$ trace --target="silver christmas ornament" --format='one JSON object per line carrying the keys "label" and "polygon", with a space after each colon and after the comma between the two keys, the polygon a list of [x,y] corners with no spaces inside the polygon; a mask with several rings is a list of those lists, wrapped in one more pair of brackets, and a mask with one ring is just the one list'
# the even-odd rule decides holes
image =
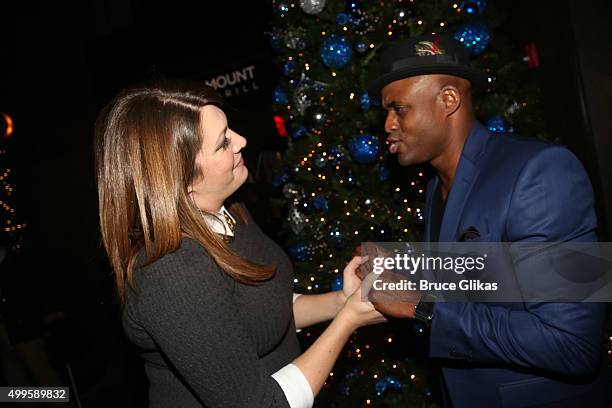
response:
{"label": "silver christmas ornament", "polygon": [[284,196],[289,199],[293,199],[295,200],[300,198],[303,196],[303,192],[301,188],[297,186],[292,183],[286,183],[283,187],[282,191]]}
{"label": "silver christmas ornament", "polygon": [[311,15],[315,15],[319,13],[324,9],[325,5],[325,0],[300,0],[300,6],[303,11],[307,14]]}
{"label": "silver christmas ornament", "polygon": [[292,204],[289,209],[288,219],[289,223],[291,229],[294,234],[299,234],[303,230],[305,222],[304,220],[304,216],[299,210],[297,204]]}

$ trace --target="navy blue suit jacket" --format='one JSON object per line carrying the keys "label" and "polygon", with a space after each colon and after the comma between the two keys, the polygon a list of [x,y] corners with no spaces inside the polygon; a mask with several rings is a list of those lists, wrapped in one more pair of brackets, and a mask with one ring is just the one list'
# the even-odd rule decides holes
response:
{"label": "navy blue suit jacket", "polygon": [[[444,382],[454,407],[543,407],[606,406],[606,381],[601,366],[607,305],[602,303],[480,303],[438,302],[435,306],[431,329],[430,356],[441,358]],[[471,228],[479,232],[478,240],[484,242],[542,241],[547,242],[596,241],[597,222],[591,185],[582,165],[569,150],[549,143],[507,135],[493,135],[479,123],[475,123],[466,141],[447,200],[440,231],[440,242],[458,242],[463,232]],[[436,176],[428,185],[426,203],[426,242],[430,235],[432,196],[439,181]]]}

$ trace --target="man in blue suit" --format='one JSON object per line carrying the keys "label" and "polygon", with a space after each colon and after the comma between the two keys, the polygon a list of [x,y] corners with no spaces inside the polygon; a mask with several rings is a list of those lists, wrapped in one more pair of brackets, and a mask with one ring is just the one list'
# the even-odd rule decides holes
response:
{"label": "man in blue suit", "polygon": [[[424,36],[411,38],[387,49],[380,57],[379,72],[370,89],[370,96],[379,97],[386,112],[385,130],[388,134],[389,149],[403,166],[429,162],[438,174],[427,184],[425,241],[540,242],[595,242],[597,222],[591,185],[582,165],[572,153],[565,148],[544,142],[507,135],[493,135],[475,119],[472,103],[472,91],[483,89],[486,77],[471,66],[464,46],[453,39],[441,36]],[[376,304],[380,311],[390,316],[404,318],[418,318],[431,323],[430,356],[441,359],[445,405],[456,407],[608,407],[607,384],[601,365],[607,307],[606,303],[481,303],[441,302],[431,303],[400,301]]]}

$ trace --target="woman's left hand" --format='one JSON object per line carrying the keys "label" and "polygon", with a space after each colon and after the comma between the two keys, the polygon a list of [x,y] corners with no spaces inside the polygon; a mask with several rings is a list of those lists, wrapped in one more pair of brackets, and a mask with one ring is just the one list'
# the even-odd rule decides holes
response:
{"label": "woman's left hand", "polygon": [[342,296],[345,302],[356,290],[358,290],[361,284],[361,280],[359,276],[358,269],[360,265],[367,261],[368,257],[366,256],[354,256],[344,269],[343,274],[343,281]]}

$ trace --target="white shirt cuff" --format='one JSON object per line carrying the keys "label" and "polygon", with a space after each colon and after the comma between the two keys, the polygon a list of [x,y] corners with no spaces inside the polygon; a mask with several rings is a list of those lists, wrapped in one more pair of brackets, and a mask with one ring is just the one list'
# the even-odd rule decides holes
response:
{"label": "white shirt cuff", "polygon": [[289,364],[284,367],[272,375],[282,389],[291,408],[312,408],[314,401],[314,396],[310,385],[301,370],[296,366],[292,364]]}

